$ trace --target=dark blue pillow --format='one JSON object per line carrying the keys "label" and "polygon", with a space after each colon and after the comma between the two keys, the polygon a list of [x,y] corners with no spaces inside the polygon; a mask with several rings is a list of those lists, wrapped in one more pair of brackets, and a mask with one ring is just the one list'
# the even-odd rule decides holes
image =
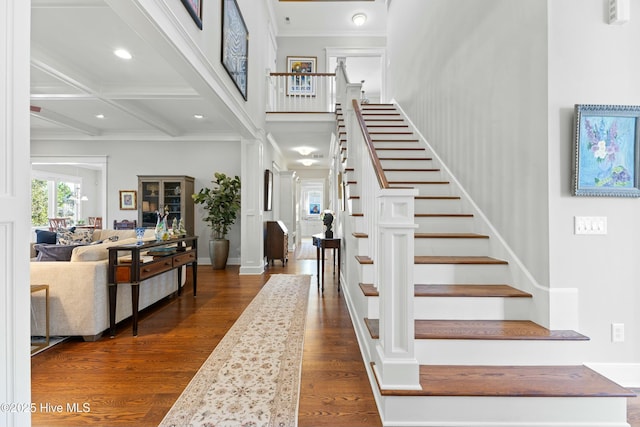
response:
{"label": "dark blue pillow", "polygon": [[37,229],[39,230],[35,230],[36,234],[36,243],[41,244],[41,243],[52,244],[56,244],[56,232],[52,232],[47,230],[41,230]]}
{"label": "dark blue pillow", "polygon": [[34,246],[38,254],[37,261],[70,261],[71,256],[74,248],[81,245],[77,244],[67,245],[63,245],[37,244]]}

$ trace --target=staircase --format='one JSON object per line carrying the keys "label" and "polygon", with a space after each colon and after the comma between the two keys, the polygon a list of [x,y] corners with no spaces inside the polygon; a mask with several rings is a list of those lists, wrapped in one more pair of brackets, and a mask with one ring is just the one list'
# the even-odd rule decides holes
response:
{"label": "staircase", "polygon": [[380,342],[380,279],[376,279],[376,259],[368,231],[375,216],[362,202],[366,188],[354,157],[369,155],[364,149],[360,151],[350,139],[356,128],[338,105],[336,110],[339,147],[348,217],[343,220],[347,253],[343,288],[385,426],[428,426],[619,427],[626,426],[626,398],[634,394],[581,364],[581,354],[588,337],[571,330],[550,330],[536,322],[538,292],[521,279],[524,275],[503,254],[508,253],[487,231],[491,228],[470,209],[470,203],[456,187],[396,107],[389,104],[362,104],[361,115],[389,188],[413,188],[419,190],[414,199],[413,265],[411,275],[413,279],[413,353],[419,365],[419,386],[408,389],[383,388],[375,362]]}

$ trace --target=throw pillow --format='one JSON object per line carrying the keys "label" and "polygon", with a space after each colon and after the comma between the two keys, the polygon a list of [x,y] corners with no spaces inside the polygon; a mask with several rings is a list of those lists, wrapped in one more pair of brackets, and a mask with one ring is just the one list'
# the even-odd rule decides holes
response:
{"label": "throw pillow", "polygon": [[34,248],[38,251],[37,261],[70,261],[73,249],[81,245],[77,244],[67,245],[43,244],[36,244]]}
{"label": "throw pillow", "polygon": [[73,230],[69,229],[59,228],[57,231],[57,244],[60,245],[83,244],[92,243],[93,229],[83,229],[77,230],[74,228]]}
{"label": "throw pillow", "polygon": [[41,230],[37,229],[39,230],[35,230],[36,236],[36,243],[56,244],[56,232],[54,232],[46,230]]}

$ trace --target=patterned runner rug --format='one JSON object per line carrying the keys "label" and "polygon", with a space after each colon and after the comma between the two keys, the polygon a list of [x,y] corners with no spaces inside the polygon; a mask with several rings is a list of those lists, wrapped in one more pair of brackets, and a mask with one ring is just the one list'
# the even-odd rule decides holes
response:
{"label": "patterned runner rug", "polygon": [[304,333],[310,283],[310,275],[273,275],[223,338],[199,370],[162,421],[159,427],[270,427],[274,426],[291,427],[297,425],[297,417]]}

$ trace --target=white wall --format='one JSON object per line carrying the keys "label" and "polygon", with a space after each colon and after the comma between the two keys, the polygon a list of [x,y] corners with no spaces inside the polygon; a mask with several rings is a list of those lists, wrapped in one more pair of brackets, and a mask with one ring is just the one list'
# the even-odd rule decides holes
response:
{"label": "white wall", "polygon": [[545,143],[547,126],[546,105],[546,2],[538,0],[429,0],[407,0],[390,4],[388,28],[388,95],[401,105],[508,243],[542,285],[548,285],[547,148]]}
{"label": "white wall", "polygon": [[[145,141],[55,142],[55,149],[52,149],[52,143],[45,141],[31,141],[31,155],[46,155],[54,153],[72,153],[76,155],[108,155],[107,180],[107,229],[114,219],[137,219],[137,211],[120,211],[119,206],[119,190],[138,189],[137,175],[187,175],[195,178],[195,192],[206,186],[210,186],[214,172],[222,172],[228,175],[241,175],[240,141],[190,142],[186,141],[174,142]],[[199,256],[201,264],[209,263],[208,254],[208,242],[210,238],[210,229],[201,219],[204,213],[199,205],[195,207],[195,231],[199,238]],[[229,264],[238,264],[240,259],[240,222],[238,219],[229,232],[230,247]]]}
{"label": "white wall", "polygon": [[[580,329],[591,338],[589,345],[589,360],[599,362],[640,363],[640,256],[640,199],[600,197],[571,197],[571,174],[574,113],[574,104],[607,104],[640,105],[640,56],[637,51],[640,40],[640,0],[631,0],[631,21],[624,25],[608,25],[606,0],[550,0],[549,5],[549,106],[548,114],[550,258],[551,286],[556,287],[578,286],[580,293]],[[573,216],[606,216],[608,221],[608,234],[604,236],[577,236],[573,234]],[[626,324],[626,340],[622,343],[611,343],[611,326],[613,322]]]}

